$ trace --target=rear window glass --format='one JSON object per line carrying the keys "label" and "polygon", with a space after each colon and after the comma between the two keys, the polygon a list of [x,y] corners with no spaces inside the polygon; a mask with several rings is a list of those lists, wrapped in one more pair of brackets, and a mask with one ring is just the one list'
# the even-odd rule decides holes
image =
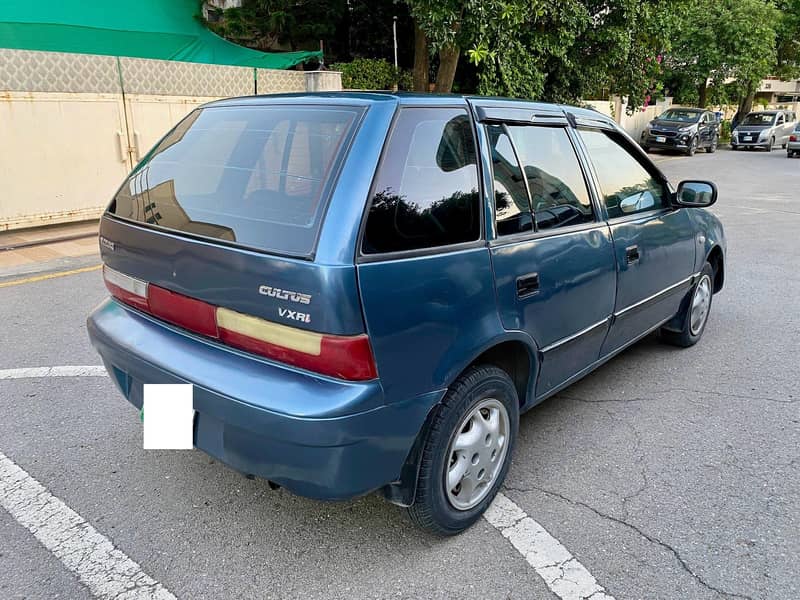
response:
{"label": "rear window glass", "polygon": [[362,248],[364,254],[371,254],[425,249],[477,240],[480,236],[480,201],[475,143],[471,122],[465,109],[452,108],[405,108],[400,112],[389,139],[373,188]]}
{"label": "rear window glass", "polygon": [[116,216],[168,229],[231,242],[248,247],[285,254],[305,256],[313,252],[326,199],[361,110],[353,107],[289,106],[262,106],[258,107],[214,107],[193,112],[162,140],[124,184],[109,209]]}

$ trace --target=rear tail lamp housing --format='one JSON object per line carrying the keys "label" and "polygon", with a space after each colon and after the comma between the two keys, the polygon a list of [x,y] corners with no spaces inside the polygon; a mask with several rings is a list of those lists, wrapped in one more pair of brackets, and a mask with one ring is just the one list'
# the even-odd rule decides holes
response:
{"label": "rear tail lamp housing", "polygon": [[113,297],[126,304],[177,326],[238,349],[327,376],[353,381],[371,380],[378,376],[368,336],[364,334],[349,336],[332,335],[303,330],[217,306],[177,293],[122,273],[104,265],[103,273],[106,286]]}

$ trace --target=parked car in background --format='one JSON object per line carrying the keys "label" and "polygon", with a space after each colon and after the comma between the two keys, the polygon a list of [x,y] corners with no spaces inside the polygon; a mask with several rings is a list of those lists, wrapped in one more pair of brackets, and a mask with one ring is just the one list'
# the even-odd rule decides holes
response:
{"label": "parked car in background", "polygon": [[715,114],[703,109],[687,107],[671,107],[647,125],[641,136],[640,144],[646,152],[656,149],[678,150],[690,156],[694,155],[697,149],[703,148],[707,152],[712,153],[716,151],[720,135],[720,122]]}
{"label": "parked car in background", "polygon": [[784,148],[787,147],[788,140],[797,123],[796,115],[793,111],[775,110],[769,111],[757,111],[748,113],[733,131],[731,138],[731,145],[734,150],[745,148],[761,148],[771,151],[776,144]]}
{"label": "parked car in background", "polygon": [[88,333],[113,381],[132,405],[142,407],[144,384],[194,383],[194,445],[243,473],[261,476],[298,494],[319,499],[345,499],[377,491],[408,510],[415,524],[444,536],[460,532],[480,518],[502,485],[517,437],[519,415],[585,375],[652,331],[669,343],[687,347],[702,337],[714,294],[724,286],[725,237],[719,220],[703,208],[715,203],[717,191],[712,182],[684,181],[675,188],[615,121],[592,110],[530,102],[474,97],[340,93],[242,97],[215,102],[192,112],[156,145],[125,181],[101,219],[100,240],[105,282],[111,295],[88,316]]}
{"label": "parked car in background", "polygon": [[790,134],[789,139],[787,143],[787,154],[790,159],[796,155],[800,155],[800,122],[798,122],[793,130]]}

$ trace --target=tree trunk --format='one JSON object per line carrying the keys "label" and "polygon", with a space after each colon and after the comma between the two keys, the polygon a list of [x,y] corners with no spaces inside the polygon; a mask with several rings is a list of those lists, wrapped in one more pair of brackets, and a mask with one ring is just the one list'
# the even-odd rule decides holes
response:
{"label": "tree trunk", "polygon": [[415,31],[414,66],[413,69],[413,90],[419,92],[428,92],[429,76],[429,49],[427,37],[424,31],[415,23],[414,27]]}
{"label": "tree trunk", "polygon": [[705,81],[698,86],[698,107],[702,108],[706,108],[707,104],[707,87]]}
{"label": "tree trunk", "polygon": [[747,87],[747,93],[741,98],[739,106],[739,115],[741,119],[752,110],[752,106],[754,99],[755,91],[755,87],[752,82],[748,82]]}
{"label": "tree trunk", "polygon": [[460,54],[460,50],[458,46],[450,44],[442,48],[439,53],[439,67],[437,73],[435,91],[437,93],[451,93]]}

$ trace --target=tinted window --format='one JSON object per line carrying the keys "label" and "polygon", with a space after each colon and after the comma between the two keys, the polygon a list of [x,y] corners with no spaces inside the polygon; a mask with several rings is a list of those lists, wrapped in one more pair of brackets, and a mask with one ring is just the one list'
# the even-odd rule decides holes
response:
{"label": "tinted window", "polygon": [[658,119],[667,121],[688,122],[696,122],[702,113],[698,111],[689,109],[678,109],[675,108],[667,110],[658,117]]}
{"label": "tinted window", "polygon": [[480,236],[480,201],[475,144],[471,122],[465,110],[445,108],[406,108],[401,111],[392,130],[374,185],[364,236],[363,252],[368,254],[429,248],[477,240]]}
{"label": "tinted window", "polygon": [[504,127],[500,125],[487,125],[486,131],[491,149],[494,193],[495,203],[495,218],[498,235],[508,235],[533,230],[533,224],[529,202],[528,194],[522,172],[513,149],[511,141]]}
{"label": "tinted window", "polygon": [[614,139],[613,134],[595,130],[580,130],[580,134],[586,146],[598,178],[609,218],[613,218],[667,207],[668,203],[665,186],[651,174],[639,161]]}
{"label": "tinted window", "polygon": [[160,142],[122,186],[110,208],[115,215],[159,227],[239,243],[245,246],[288,254],[307,255],[313,251],[325,198],[358,114],[358,109],[313,107],[261,106],[249,108],[208,108],[193,112]]}
{"label": "tinted window", "polygon": [[775,119],[775,113],[749,113],[740,124],[750,126],[772,126]]}
{"label": "tinted window", "polygon": [[590,199],[580,165],[565,129],[527,126],[513,126],[509,128],[527,179],[533,213],[538,230],[584,223],[594,220]]}

